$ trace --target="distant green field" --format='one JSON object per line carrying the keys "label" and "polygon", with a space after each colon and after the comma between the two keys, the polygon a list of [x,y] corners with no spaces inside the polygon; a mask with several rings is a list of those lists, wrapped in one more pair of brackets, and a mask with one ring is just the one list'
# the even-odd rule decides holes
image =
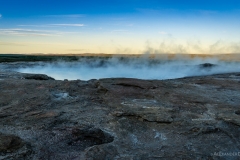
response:
{"label": "distant green field", "polygon": [[63,56],[47,55],[32,55],[16,54],[0,54],[0,63],[5,62],[29,62],[46,61],[56,61],[60,60],[69,61],[76,61],[81,57],[77,56]]}
{"label": "distant green field", "polygon": [[[64,54],[60,55],[54,54],[45,55],[41,54],[31,54],[33,55],[27,54],[0,54],[0,63],[5,62],[31,62],[46,61],[50,62],[55,61],[66,61],[70,62],[73,61],[77,61],[81,59],[81,58],[85,58],[89,59],[99,57],[97,58],[103,59],[107,59],[113,57],[113,55],[109,54],[94,54],[90,53],[88,54],[77,54],[73,55],[69,54]],[[114,55],[116,56],[125,58],[130,57],[137,57],[139,56],[131,55],[124,55],[118,54],[120,55]]]}
{"label": "distant green field", "polygon": [[89,59],[94,58],[106,59],[114,57],[121,58],[119,59],[125,60],[129,58],[140,58],[159,59],[157,60],[166,59],[171,60],[188,59],[188,60],[197,58],[201,59],[216,58],[219,60],[224,61],[231,61],[240,62],[240,54],[148,54],[144,55],[138,54],[140,55],[128,54],[109,54],[97,53],[99,54],[91,53],[86,53],[82,54],[47,54],[0,54],[0,63],[5,62],[31,62],[46,61],[50,62],[55,61],[68,61],[68,62],[81,60],[81,58],[85,58]]}

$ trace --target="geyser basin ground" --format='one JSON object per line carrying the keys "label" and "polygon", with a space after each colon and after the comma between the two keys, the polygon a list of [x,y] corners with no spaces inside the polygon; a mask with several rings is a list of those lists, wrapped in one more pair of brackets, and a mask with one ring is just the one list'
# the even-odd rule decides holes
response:
{"label": "geyser basin ground", "polygon": [[123,77],[127,78],[150,79],[158,79],[158,80],[179,78],[192,76],[213,75],[211,74],[227,73],[236,72],[240,71],[240,62],[226,61],[221,61],[215,58],[202,59],[198,58],[186,59],[157,59],[145,58],[117,57],[113,58],[105,57],[101,57],[87,58],[85,57],[73,62],[66,62],[62,61],[56,62],[37,62],[30,65],[23,65],[18,67],[20,68],[15,68],[16,71],[24,73],[46,74],[56,79],[60,80],[67,79],[71,80],[78,79],[85,80],[105,78],[119,78]]}
{"label": "geyser basin ground", "polygon": [[[112,159],[119,160],[132,159],[136,160],[161,159],[227,159],[238,160],[240,149],[240,136],[239,132],[240,124],[240,73],[236,73],[179,79],[165,80],[146,80],[122,78],[114,79],[115,78],[85,81],[77,80],[70,81],[50,80],[35,80],[41,76],[10,72],[0,71],[0,159],[6,160],[13,159],[23,159],[27,160],[42,159],[57,160],[61,159],[92,160],[101,160]],[[14,63],[9,66],[14,67]]]}

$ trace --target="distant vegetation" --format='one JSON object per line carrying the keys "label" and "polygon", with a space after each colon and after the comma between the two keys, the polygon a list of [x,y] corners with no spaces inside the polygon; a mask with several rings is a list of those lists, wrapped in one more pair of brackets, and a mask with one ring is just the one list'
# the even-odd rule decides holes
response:
{"label": "distant vegetation", "polygon": [[46,61],[57,61],[61,60],[66,61],[77,61],[79,58],[79,56],[68,56],[62,55],[64,56],[47,55],[32,55],[16,54],[0,54],[0,63],[5,62],[29,62]]}
{"label": "distant vegetation", "polygon": [[109,54],[96,54],[91,53],[87,54],[0,54],[0,63],[5,62],[35,62],[42,61],[46,62],[63,61],[67,62],[78,61],[82,59],[82,58],[89,59],[96,58],[96,57],[102,60],[107,60],[108,58],[117,57],[121,59],[119,60],[126,60],[130,57],[134,58],[139,57],[141,56],[137,55],[133,55],[115,54],[117,55]]}
{"label": "distant vegetation", "polygon": [[84,54],[0,54],[0,63],[5,62],[34,62],[43,61],[45,62],[62,61],[70,62],[75,61],[81,61],[82,58],[89,59],[96,58],[96,57],[101,60],[106,60],[109,58],[113,58],[113,57],[117,58],[121,61],[127,61],[127,62],[132,60],[132,58],[146,58],[152,61],[152,63],[156,63],[160,60],[179,60],[200,59],[204,60],[209,59],[216,59],[224,61],[231,61],[240,62],[240,54],[141,54],[138,55],[134,54],[105,54],[101,53],[97,54],[91,53],[86,53]]}
{"label": "distant vegetation", "polygon": [[119,55],[105,54],[96,54],[90,53],[88,54],[49,54],[0,54],[0,63],[5,62],[35,62],[42,61],[46,62],[61,61],[71,62],[72,61],[78,61],[82,58],[90,59],[98,57],[98,58],[102,59],[106,59],[110,58],[114,56],[116,57],[120,57],[124,59],[128,57],[139,57],[135,55],[125,55],[117,54]]}

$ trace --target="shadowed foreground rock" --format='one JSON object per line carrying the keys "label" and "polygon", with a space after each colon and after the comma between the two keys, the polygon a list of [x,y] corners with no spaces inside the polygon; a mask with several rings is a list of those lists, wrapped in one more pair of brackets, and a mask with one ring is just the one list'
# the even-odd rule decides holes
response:
{"label": "shadowed foreground rock", "polygon": [[[120,160],[171,159],[240,159],[240,77],[239,73],[177,79],[164,81],[156,80],[122,79],[107,79],[84,81],[77,80],[73,81],[62,81],[52,80],[45,75],[32,75],[26,79],[26,74],[0,72],[0,159],[51,159],[55,160],[70,159],[78,160],[87,159],[91,160],[112,159]],[[39,77],[43,77],[44,81],[40,80]]]}

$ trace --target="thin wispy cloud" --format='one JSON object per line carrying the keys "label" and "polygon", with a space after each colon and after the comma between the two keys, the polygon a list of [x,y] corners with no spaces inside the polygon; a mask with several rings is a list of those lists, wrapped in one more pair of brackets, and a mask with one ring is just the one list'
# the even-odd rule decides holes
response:
{"label": "thin wispy cloud", "polygon": [[166,13],[170,14],[177,13],[179,10],[171,8],[165,9],[160,9],[162,10],[150,8],[136,8],[135,10],[143,14],[150,15],[148,14],[153,15],[157,15],[161,14]]}
{"label": "thin wispy cloud", "polygon": [[22,42],[14,41],[16,42],[6,41],[0,41],[0,46],[25,46],[40,45],[45,45],[60,46],[67,46],[67,44],[65,43],[49,42],[34,42],[30,41],[26,42]]}
{"label": "thin wispy cloud", "polygon": [[55,26],[47,25],[21,25],[23,24],[17,26],[22,27],[53,27]]}
{"label": "thin wispy cloud", "polygon": [[62,36],[66,34],[79,34],[82,32],[66,32],[54,30],[41,30],[27,29],[17,28],[13,28],[11,29],[0,29],[0,35],[4,35],[21,36],[46,36],[50,37],[54,36],[54,37],[58,36]]}
{"label": "thin wispy cloud", "polygon": [[0,29],[0,34],[3,35],[8,35],[23,36],[60,36],[61,34],[61,32],[55,31],[44,30],[40,30],[24,29],[18,28],[15,28],[11,29]]}
{"label": "thin wispy cloud", "polygon": [[2,14],[0,14],[0,20],[2,18]]}
{"label": "thin wispy cloud", "polygon": [[87,16],[84,14],[71,14],[67,15],[45,15],[41,17],[57,18],[81,18]]}
{"label": "thin wispy cloud", "polygon": [[76,27],[82,27],[86,25],[83,24],[50,24],[53,26],[63,26]]}
{"label": "thin wispy cloud", "polygon": [[36,25],[26,25],[22,24],[17,26],[22,27],[37,27],[35,28],[40,27],[38,28],[45,27],[57,27],[64,26],[67,27],[65,26],[72,27],[82,27],[86,25],[82,24],[50,24]]}

